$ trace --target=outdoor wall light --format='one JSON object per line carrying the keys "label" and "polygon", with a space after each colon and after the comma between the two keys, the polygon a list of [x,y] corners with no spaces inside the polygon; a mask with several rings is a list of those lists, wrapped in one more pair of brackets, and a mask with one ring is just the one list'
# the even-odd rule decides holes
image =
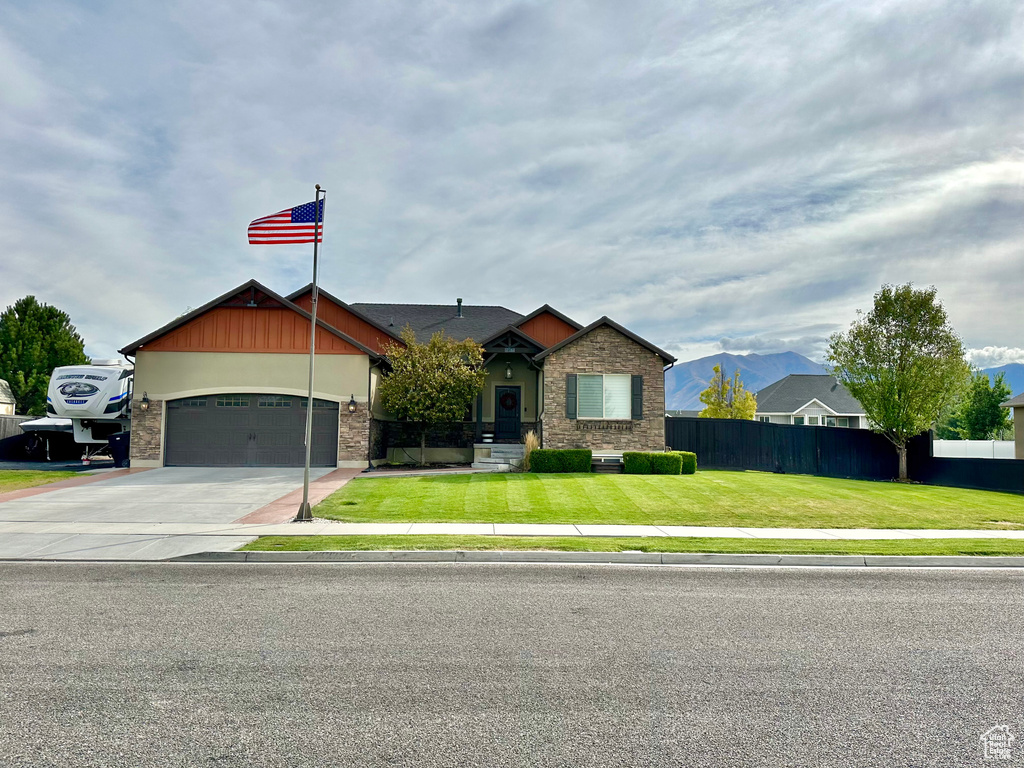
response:
{"label": "outdoor wall light", "polygon": [[504,375],[505,380],[511,380],[514,375],[513,369],[511,363],[507,363]]}
{"label": "outdoor wall light", "polygon": [[148,397],[148,393],[144,391],[142,399],[140,403],[140,409],[144,411],[148,411],[150,405],[150,401]]}
{"label": "outdoor wall light", "polygon": [[357,409],[357,404],[354,398],[354,394],[350,396],[350,400],[348,403],[348,409],[349,413],[355,413]]}

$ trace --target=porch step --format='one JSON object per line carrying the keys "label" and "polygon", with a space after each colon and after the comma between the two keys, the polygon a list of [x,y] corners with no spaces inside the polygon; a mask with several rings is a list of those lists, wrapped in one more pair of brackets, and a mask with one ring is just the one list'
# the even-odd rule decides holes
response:
{"label": "porch step", "polygon": [[615,459],[600,459],[596,458],[592,460],[591,469],[592,473],[613,474],[621,474],[623,471],[623,465],[621,460]]}
{"label": "porch step", "polygon": [[478,443],[474,445],[474,449],[489,449],[491,458],[499,459],[521,459],[525,454],[525,445],[513,443],[508,444],[494,443]]}
{"label": "porch step", "polygon": [[475,462],[470,466],[474,469],[483,470],[487,470],[491,472],[511,472],[513,468],[511,464],[487,460],[486,459]]}

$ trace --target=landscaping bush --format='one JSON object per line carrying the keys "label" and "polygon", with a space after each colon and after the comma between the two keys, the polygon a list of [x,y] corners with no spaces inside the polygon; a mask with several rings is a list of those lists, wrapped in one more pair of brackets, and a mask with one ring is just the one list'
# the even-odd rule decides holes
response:
{"label": "landscaping bush", "polygon": [[651,457],[655,454],[644,452],[623,452],[623,472],[626,474],[651,474],[652,470],[651,463]]}
{"label": "landscaping bush", "polygon": [[681,474],[683,463],[683,457],[678,454],[669,452],[667,453],[650,453],[650,459],[651,473],[657,475],[677,475]]}
{"label": "landscaping bush", "polygon": [[592,450],[587,449],[534,449],[530,455],[530,471],[537,473],[591,473]]}
{"label": "landscaping bush", "polygon": [[680,456],[682,460],[681,474],[695,474],[697,469],[697,457],[696,453],[685,451],[676,451],[672,453]]}

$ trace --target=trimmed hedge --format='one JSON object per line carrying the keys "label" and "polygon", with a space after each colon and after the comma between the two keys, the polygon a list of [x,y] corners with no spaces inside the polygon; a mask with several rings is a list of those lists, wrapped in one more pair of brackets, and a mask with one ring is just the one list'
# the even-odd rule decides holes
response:
{"label": "trimmed hedge", "polygon": [[651,474],[652,470],[651,457],[656,454],[644,452],[624,452],[622,456],[623,464],[623,472],[626,474]]}
{"label": "trimmed hedge", "polygon": [[623,471],[627,474],[694,474],[696,470],[696,454],[691,452],[677,451],[670,452],[623,452]]}
{"label": "trimmed hedge", "polygon": [[530,471],[536,473],[591,473],[592,451],[588,449],[534,449],[530,455]]}
{"label": "trimmed hedge", "polygon": [[674,451],[673,453],[680,456],[682,460],[681,474],[695,474],[697,469],[697,457],[696,453],[685,451]]}
{"label": "trimmed hedge", "polygon": [[651,453],[651,473],[665,475],[677,475],[681,474],[683,459],[680,455],[673,453]]}

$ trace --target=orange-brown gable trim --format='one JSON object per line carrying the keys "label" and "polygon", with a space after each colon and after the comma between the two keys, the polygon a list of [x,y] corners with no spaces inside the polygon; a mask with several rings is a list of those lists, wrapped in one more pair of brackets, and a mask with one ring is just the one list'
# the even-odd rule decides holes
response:
{"label": "orange-brown gable trim", "polygon": [[[342,301],[319,288],[318,293],[319,297],[317,313],[318,319],[381,354],[389,344],[404,345],[396,336],[377,325]],[[307,287],[291,295],[290,300],[307,312],[311,311],[311,288]]]}
{"label": "orange-brown gable trim", "polygon": [[560,342],[577,332],[577,328],[550,312],[544,311],[519,324],[516,326],[529,336],[539,342],[545,347],[549,347]]}
{"label": "orange-brown gable trim", "polygon": [[[246,283],[120,350],[122,354],[135,354],[139,349],[167,351],[290,353],[309,353],[310,315],[303,309],[251,279]],[[375,359],[379,357],[376,351],[318,319],[316,339],[317,354],[365,354]]]}

